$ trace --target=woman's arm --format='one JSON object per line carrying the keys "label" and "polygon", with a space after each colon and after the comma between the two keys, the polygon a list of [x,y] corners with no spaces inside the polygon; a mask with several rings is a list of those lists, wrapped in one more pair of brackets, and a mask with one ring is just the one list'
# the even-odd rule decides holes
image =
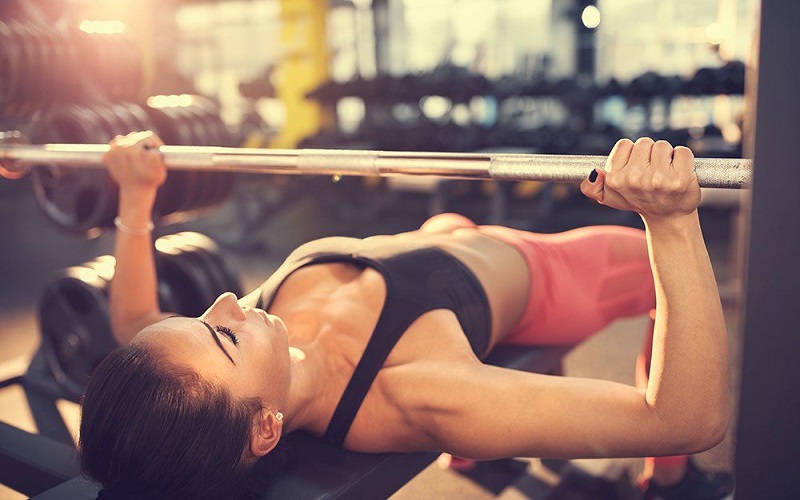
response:
{"label": "woman's arm", "polygon": [[584,193],[602,203],[620,209],[638,211],[645,223],[656,290],[657,309],[649,383],[646,390],[646,402],[658,419],[670,422],[671,429],[678,435],[692,435],[698,427],[712,439],[722,440],[727,428],[729,409],[729,375],[726,330],[716,282],[700,228],[697,209],[700,199],[700,190],[694,170],[694,158],[690,150],[684,147],[673,148],[665,141],[654,142],[644,137],[634,144],[627,140],[619,141],[612,152],[606,169],[593,184],[585,180],[582,186]]}
{"label": "woman's arm", "polygon": [[[581,188],[588,197],[615,208],[638,211],[645,222],[656,288],[657,310],[650,377],[646,391],[606,381],[535,375],[486,366],[465,368],[471,373],[459,374],[455,369],[432,380],[443,380],[441,394],[445,411],[432,411],[429,418],[436,443],[445,449],[466,457],[487,458],[518,455],[562,457],[641,456],[693,453],[716,445],[726,434],[729,410],[728,362],[726,331],[714,276],[701,233],[696,209],[701,194],[693,170],[693,156],[687,148],[672,148],[668,143],[642,139],[635,144],[623,139],[614,148],[604,171],[600,171],[593,182],[585,181]],[[456,396],[446,390],[457,383],[462,386]]]}
{"label": "woman's arm", "polygon": [[160,310],[157,295],[157,279],[154,260],[151,229],[152,211],[158,189],[166,178],[166,169],[155,149],[162,144],[161,140],[150,132],[140,132],[117,138],[110,142],[111,148],[104,158],[112,177],[119,185],[118,227],[114,252],[116,259],[115,274],[110,286],[110,305],[113,335],[119,344],[125,345],[144,327],[160,320],[165,316]]}

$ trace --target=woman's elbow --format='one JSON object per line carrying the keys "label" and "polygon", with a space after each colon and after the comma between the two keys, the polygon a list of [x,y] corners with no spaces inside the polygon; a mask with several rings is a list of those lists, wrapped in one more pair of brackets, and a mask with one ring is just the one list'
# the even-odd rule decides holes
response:
{"label": "woman's elbow", "polygon": [[701,418],[692,420],[683,425],[681,431],[677,432],[672,441],[675,446],[668,454],[672,455],[691,454],[699,453],[715,447],[723,441],[727,434],[729,423],[728,412],[720,412],[718,413],[705,415]]}
{"label": "woman's elbow", "polygon": [[714,447],[721,443],[725,438],[727,434],[729,426],[729,412],[724,411],[709,420],[704,427],[705,437],[700,440],[704,451]]}
{"label": "woman's elbow", "polygon": [[717,404],[712,404],[702,419],[704,425],[701,425],[706,436],[706,449],[712,448],[722,442],[725,438],[729,429],[731,410],[730,398],[725,394],[718,399]]}

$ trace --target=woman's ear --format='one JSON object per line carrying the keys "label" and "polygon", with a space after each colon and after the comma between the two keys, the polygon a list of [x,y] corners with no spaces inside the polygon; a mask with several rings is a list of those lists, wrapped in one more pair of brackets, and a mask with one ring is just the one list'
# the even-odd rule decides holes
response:
{"label": "woman's ear", "polygon": [[253,455],[259,458],[266,455],[276,447],[282,434],[282,428],[283,424],[282,419],[277,418],[274,413],[263,408],[260,413],[254,419],[250,440],[250,449]]}

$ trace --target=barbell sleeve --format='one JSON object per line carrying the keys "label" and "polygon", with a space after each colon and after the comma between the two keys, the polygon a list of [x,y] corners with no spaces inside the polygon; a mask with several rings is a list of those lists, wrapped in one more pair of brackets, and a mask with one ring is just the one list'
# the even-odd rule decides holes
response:
{"label": "barbell sleeve", "polygon": [[[606,156],[523,154],[396,152],[356,150],[323,150],[305,149],[295,150],[209,147],[193,146],[161,146],[159,150],[168,169],[181,170],[204,170],[251,173],[288,174],[313,174],[347,176],[434,176],[443,178],[559,182],[581,182],[593,169],[605,166]],[[106,145],[45,144],[41,145],[0,144],[0,161],[6,170],[20,172],[37,165],[56,164],[60,166],[101,168],[103,156],[110,148]],[[752,161],[746,159],[696,158],[695,170],[701,187],[740,189],[749,187],[752,179]]]}

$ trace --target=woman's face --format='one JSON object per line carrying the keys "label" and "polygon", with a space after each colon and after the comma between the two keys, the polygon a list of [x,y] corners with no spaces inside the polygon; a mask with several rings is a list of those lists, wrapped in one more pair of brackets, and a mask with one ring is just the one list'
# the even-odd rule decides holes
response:
{"label": "woman's face", "polygon": [[286,328],[282,320],[259,309],[239,305],[234,294],[227,293],[220,296],[210,308],[198,319],[179,316],[171,317],[145,328],[136,337],[133,342],[143,342],[166,354],[167,359],[176,364],[189,367],[206,380],[224,385],[234,397],[259,397],[267,407],[280,411],[285,405],[289,385],[290,369],[289,347]]}

